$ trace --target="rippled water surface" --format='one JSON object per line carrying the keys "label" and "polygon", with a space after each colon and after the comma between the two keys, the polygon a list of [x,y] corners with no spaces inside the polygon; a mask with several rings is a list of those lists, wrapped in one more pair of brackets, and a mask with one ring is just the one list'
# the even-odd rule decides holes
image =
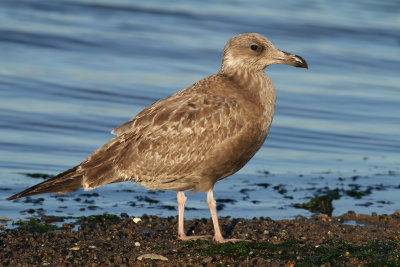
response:
{"label": "rippled water surface", "polygon": [[[280,49],[301,55],[309,62],[309,70],[293,68],[285,65],[274,65],[266,69],[277,90],[277,109],[268,139],[256,156],[238,173],[216,184],[215,194],[221,209],[218,215],[238,217],[268,216],[276,219],[293,217],[298,214],[309,216],[309,211],[292,208],[293,203],[302,203],[322,191],[338,188],[346,192],[356,187],[367,194],[360,198],[348,194],[333,202],[335,215],[351,210],[364,213],[392,213],[400,208],[400,3],[395,1],[224,1],[216,3],[212,1],[87,1],[83,0],[47,1],[1,0],[0,8],[0,215],[14,220],[40,214],[67,216],[126,212],[131,215],[153,214],[163,216],[176,215],[175,192],[163,191],[149,191],[132,183],[112,184],[89,192],[79,191],[60,196],[48,194],[7,202],[5,198],[43,180],[29,177],[26,173],[56,174],[77,164],[112,137],[109,131],[129,119],[146,106],[218,71],[223,47],[229,38],[242,32],[257,32],[266,35]],[[187,217],[209,217],[204,194],[189,195]]]}

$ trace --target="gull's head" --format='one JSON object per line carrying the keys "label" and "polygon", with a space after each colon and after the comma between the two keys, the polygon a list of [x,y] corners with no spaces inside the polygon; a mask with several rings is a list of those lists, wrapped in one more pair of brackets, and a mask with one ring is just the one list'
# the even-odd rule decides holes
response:
{"label": "gull's head", "polygon": [[249,71],[263,71],[268,66],[272,64],[285,64],[297,67],[308,68],[306,61],[302,57],[292,54],[284,52],[275,47],[267,38],[260,34],[254,33],[245,33],[232,37],[227,43],[223,52],[221,71],[228,72],[229,70],[242,69]]}

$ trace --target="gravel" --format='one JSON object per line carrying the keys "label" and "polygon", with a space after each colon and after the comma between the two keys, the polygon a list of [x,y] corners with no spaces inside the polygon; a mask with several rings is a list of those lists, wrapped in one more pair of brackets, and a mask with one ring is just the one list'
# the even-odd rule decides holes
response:
{"label": "gravel", "polygon": [[[53,266],[207,266],[237,266],[250,265],[261,266],[270,265],[274,266],[315,265],[331,266],[336,265],[356,265],[371,264],[400,266],[400,215],[396,213],[389,215],[362,215],[349,212],[339,217],[329,217],[325,215],[316,215],[310,218],[300,217],[293,220],[273,220],[269,218],[255,218],[251,220],[244,219],[220,218],[223,234],[227,237],[244,239],[249,241],[232,244],[217,244],[211,240],[202,240],[186,242],[177,240],[177,221],[175,217],[163,218],[145,215],[136,219],[125,214],[118,216],[105,214],[82,219],[73,224],[66,224],[57,228],[46,223],[33,220],[21,223],[18,228],[0,231],[0,264],[4,266],[30,266],[34,265]],[[194,219],[184,223],[188,234],[204,235],[212,233],[212,222],[208,219]]]}

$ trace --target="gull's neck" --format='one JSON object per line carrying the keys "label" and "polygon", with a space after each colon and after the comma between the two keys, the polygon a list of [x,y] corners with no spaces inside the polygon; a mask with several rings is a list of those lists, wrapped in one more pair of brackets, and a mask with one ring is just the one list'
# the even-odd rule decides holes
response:
{"label": "gull's neck", "polygon": [[231,64],[223,64],[220,69],[219,73],[225,76],[231,80],[239,86],[243,90],[249,91],[253,94],[259,95],[262,102],[267,101],[271,104],[275,105],[276,93],[272,82],[269,78],[264,72],[264,70],[257,70],[246,68],[240,65],[240,63],[233,64],[230,62]]}
{"label": "gull's neck", "polygon": [[245,97],[254,103],[254,108],[259,107],[263,115],[259,119],[263,121],[263,128],[268,130],[270,125],[271,124],[275,109],[276,98],[276,94],[274,86],[272,82],[263,70],[249,70],[245,68],[228,68],[223,65],[219,73],[220,74],[225,76],[236,84],[237,84],[241,91],[241,93],[245,93],[248,97]]}

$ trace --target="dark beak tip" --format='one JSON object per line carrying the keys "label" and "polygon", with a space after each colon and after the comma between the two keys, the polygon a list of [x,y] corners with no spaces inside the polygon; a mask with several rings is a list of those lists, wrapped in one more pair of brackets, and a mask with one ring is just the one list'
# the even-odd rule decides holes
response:
{"label": "dark beak tip", "polygon": [[296,58],[299,59],[300,62],[299,63],[296,67],[299,67],[308,69],[308,65],[305,59],[301,57],[296,55]]}
{"label": "dark beak tip", "polygon": [[276,58],[277,60],[276,64],[277,63],[290,65],[295,67],[304,68],[308,69],[308,65],[305,59],[300,56],[293,54],[288,53],[283,51],[280,51],[284,54],[282,57],[278,58]]}

